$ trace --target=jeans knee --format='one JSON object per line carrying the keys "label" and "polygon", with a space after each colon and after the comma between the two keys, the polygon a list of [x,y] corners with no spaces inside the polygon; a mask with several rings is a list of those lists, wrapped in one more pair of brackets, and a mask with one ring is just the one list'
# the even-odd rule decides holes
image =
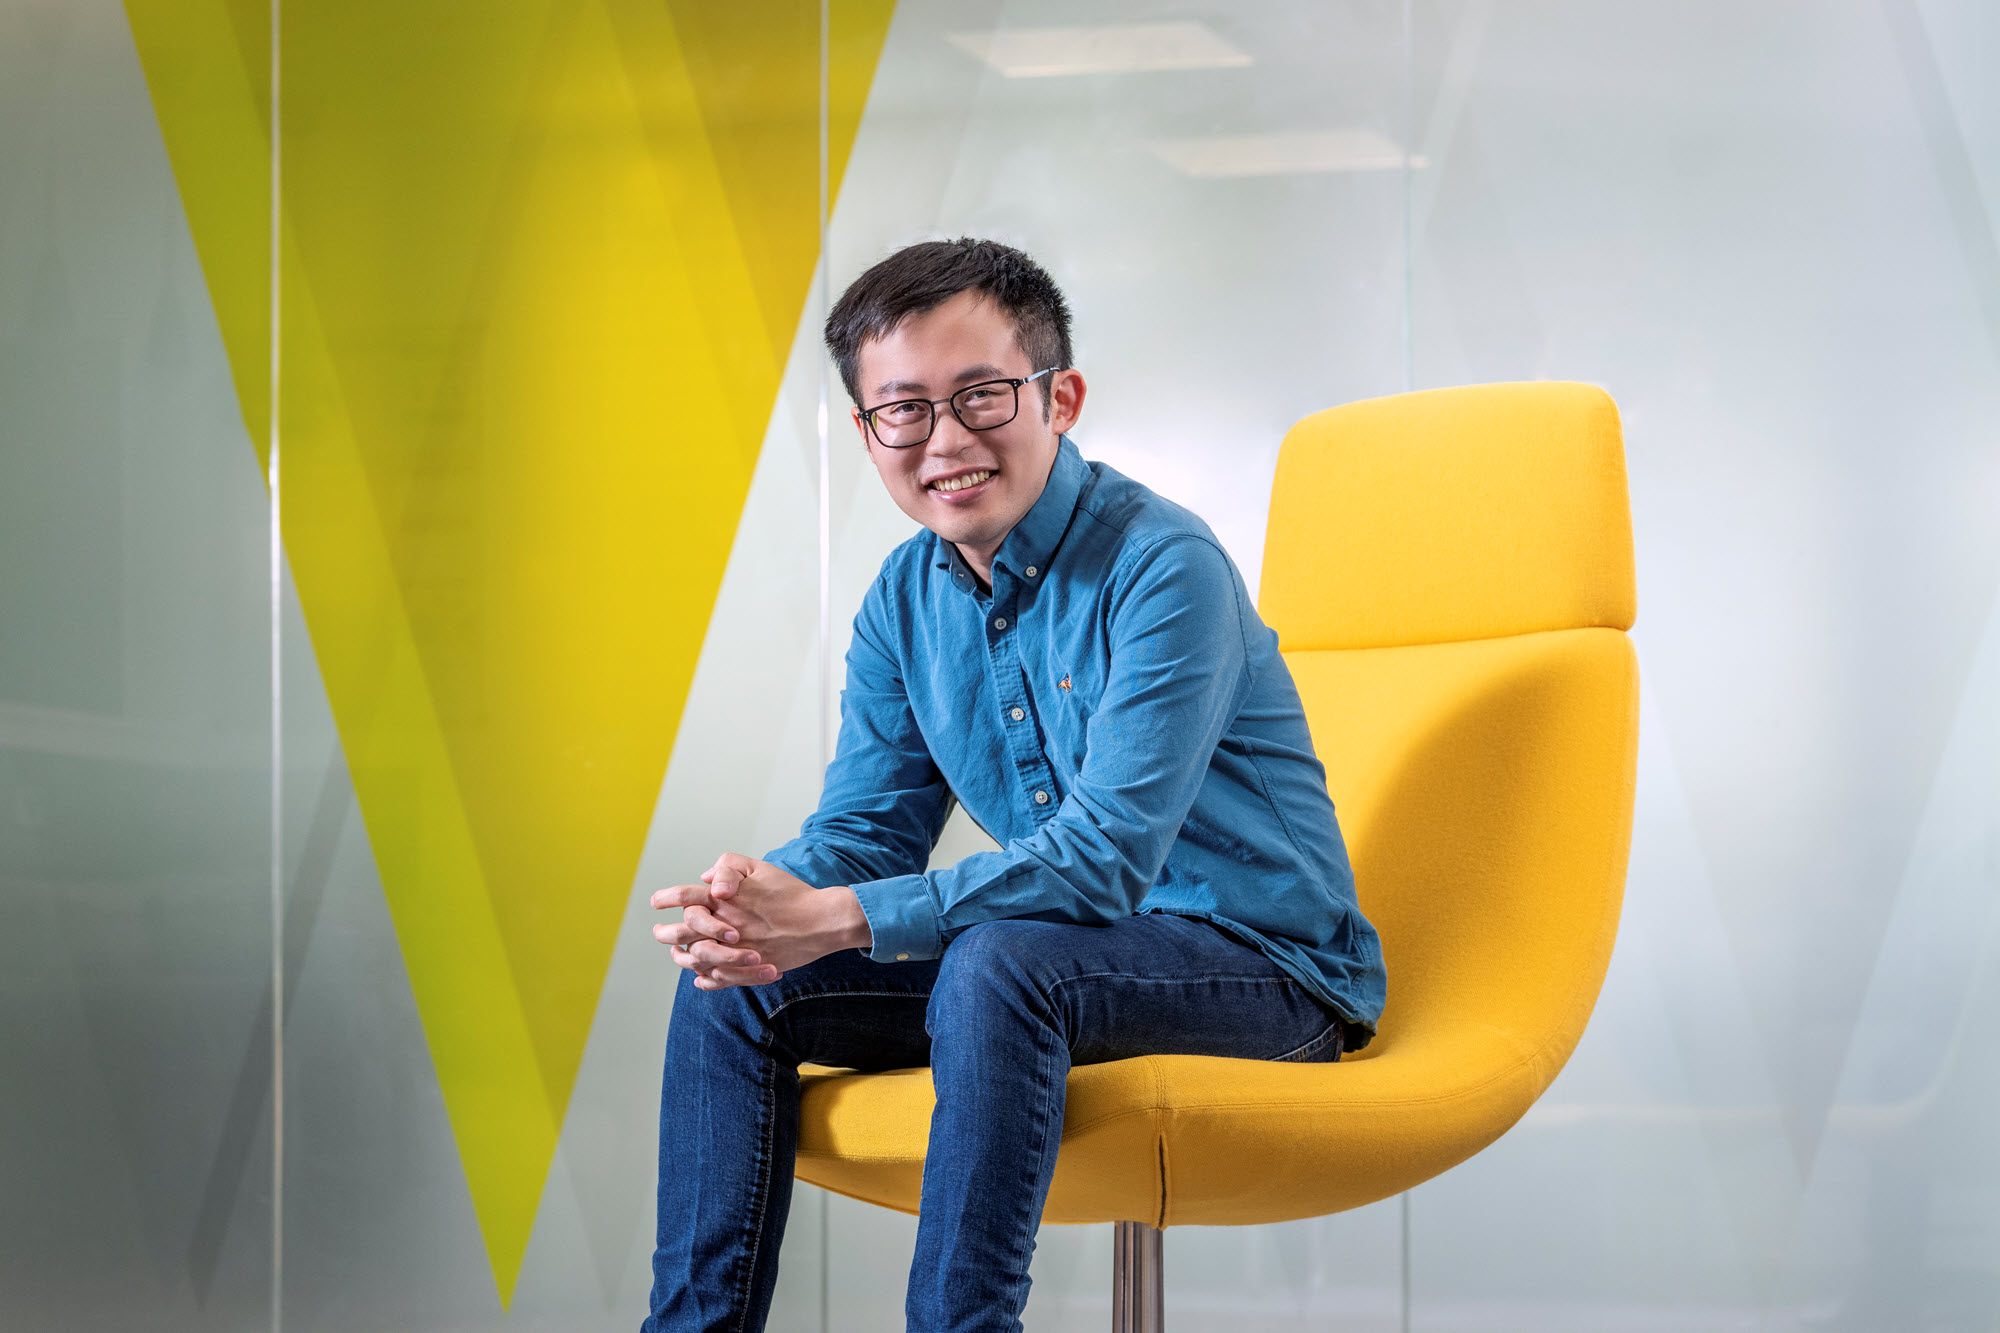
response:
{"label": "jeans knee", "polygon": [[930,1008],[930,1023],[934,1037],[940,1025],[940,1012],[977,1013],[997,1003],[1012,1006],[1028,1000],[1038,1009],[1045,989],[1037,973],[1037,961],[1045,957],[1039,922],[1019,920],[1000,920],[975,924],[955,937],[942,956]]}
{"label": "jeans knee", "polygon": [[694,985],[695,973],[684,970],[679,979],[669,1020],[669,1045],[677,1032],[690,1036],[697,1030],[732,1033],[756,1039],[766,1025],[766,1018],[750,987],[728,987],[717,990],[703,990]]}

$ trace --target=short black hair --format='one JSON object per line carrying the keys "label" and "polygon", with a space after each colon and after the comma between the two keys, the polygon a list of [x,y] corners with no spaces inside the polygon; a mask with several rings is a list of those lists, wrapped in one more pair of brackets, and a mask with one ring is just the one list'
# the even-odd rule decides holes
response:
{"label": "short black hair", "polygon": [[[1051,368],[1068,369],[1073,361],[1068,303],[1049,274],[1023,251],[986,239],[963,238],[918,243],[899,249],[863,273],[845,291],[829,313],[823,336],[851,400],[859,407],[858,356],[864,343],[886,336],[905,319],[937,307],[963,291],[976,290],[995,302],[1014,321],[1017,344],[1028,358],[1031,372]],[[1045,420],[1048,414],[1052,380],[1039,380]]]}

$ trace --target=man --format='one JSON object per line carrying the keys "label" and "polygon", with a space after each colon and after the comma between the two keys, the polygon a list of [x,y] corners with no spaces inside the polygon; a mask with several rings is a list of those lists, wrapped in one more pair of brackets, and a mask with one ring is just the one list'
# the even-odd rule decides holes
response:
{"label": "man", "polygon": [[[1070,1066],[1159,1052],[1329,1062],[1370,1037],[1385,994],[1379,941],[1356,907],[1349,864],[1293,683],[1235,568],[1202,520],[1078,452],[1065,436],[1081,415],[1086,383],[1071,363],[1068,308],[1049,276],[1021,252],[985,240],[906,247],[862,275],[831,312],[826,331],[864,445],[895,502],[925,529],[890,554],[854,621],[836,756],[802,834],[760,861],[726,854],[697,883],[657,892],[652,906],[685,908],[683,922],[654,927],[685,971],[670,1023],[661,1118],[657,1252],[649,1331],[762,1327],[791,1191],[802,1061],[869,1070],[931,1065],[936,1091],[906,1314],[911,1330],[1019,1329],[1030,1258],[1057,1151]],[[955,800],[1002,846],[938,871],[925,865]]]}

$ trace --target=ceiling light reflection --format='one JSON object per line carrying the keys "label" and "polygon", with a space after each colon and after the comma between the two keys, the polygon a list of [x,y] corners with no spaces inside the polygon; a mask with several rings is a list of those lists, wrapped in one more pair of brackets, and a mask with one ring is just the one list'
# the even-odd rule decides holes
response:
{"label": "ceiling light reflection", "polygon": [[1159,23],[1012,29],[949,33],[949,42],[1008,78],[1025,78],[1242,67],[1252,65],[1252,58],[1197,21]]}

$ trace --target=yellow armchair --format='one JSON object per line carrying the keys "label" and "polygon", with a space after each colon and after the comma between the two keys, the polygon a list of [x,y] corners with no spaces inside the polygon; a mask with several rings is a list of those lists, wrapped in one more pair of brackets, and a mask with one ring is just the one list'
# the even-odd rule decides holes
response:
{"label": "yellow armchair", "polygon": [[[1044,1219],[1047,1223],[1118,1222],[1115,1326],[1158,1330],[1160,1323],[1159,1227],[1267,1223],[1351,1209],[1404,1191],[1476,1153],[1516,1122],[1561,1069],[1585,1027],[1608,963],[1623,893],[1631,827],[1637,739],[1637,667],[1629,637],[1636,601],[1624,454],[1616,407],[1602,390],[1579,384],[1533,383],[1432,390],[1357,403],[1308,416],[1286,436],[1275,477],[1259,606],[1295,675],[1351,854],[1361,905],[1384,942],[1389,998],[1374,1042],[1332,1066],[1157,1055],[1072,1070],[1061,1150]],[[810,1074],[803,1097],[798,1177],[837,1193],[915,1213],[933,1095],[928,1069],[881,1074]]]}

